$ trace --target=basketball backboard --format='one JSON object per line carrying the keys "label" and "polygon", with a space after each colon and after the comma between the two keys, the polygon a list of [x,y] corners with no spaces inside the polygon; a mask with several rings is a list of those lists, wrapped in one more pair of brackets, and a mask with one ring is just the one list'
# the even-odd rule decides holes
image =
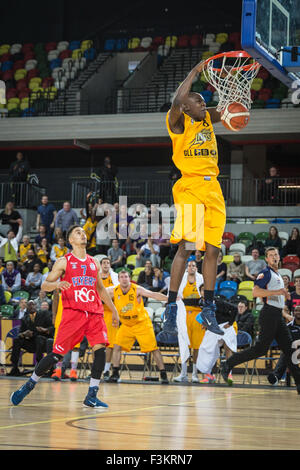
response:
{"label": "basketball backboard", "polygon": [[[267,69],[269,70],[271,74],[283,82],[290,88],[295,86],[295,79],[299,87],[300,79],[300,54],[299,56],[300,47],[297,50],[294,46],[300,46],[300,4],[300,0],[243,0],[242,19],[241,41],[243,49],[247,52]],[[286,66],[286,55],[291,59],[291,52],[286,53],[284,58],[282,49],[290,51],[293,46],[294,56],[294,67]]]}

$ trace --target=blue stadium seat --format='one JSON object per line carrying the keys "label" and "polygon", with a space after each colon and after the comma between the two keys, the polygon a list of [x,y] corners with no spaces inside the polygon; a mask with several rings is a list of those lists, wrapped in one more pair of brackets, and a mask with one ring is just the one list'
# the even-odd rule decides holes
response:
{"label": "blue stadium seat", "polygon": [[116,50],[120,51],[121,50],[127,50],[128,44],[128,39],[126,38],[121,38],[117,40],[115,46]]}
{"label": "blue stadium seat", "polygon": [[297,224],[300,223],[300,219],[298,218],[293,218],[295,219],[291,219],[287,222],[289,223],[293,223]]}
{"label": "blue stadium seat", "polygon": [[96,57],[96,50],[95,48],[91,48],[86,50],[85,50],[83,54],[84,57],[88,60],[94,60]]}
{"label": "blue stadium seat", "polygon": [[228,300],[229,299],[235,295],[237,291],[238,287],[237,283],[233,281],[224,281],[220,283],[219,288],[218,294],[221,295],[225,296]]}
{"label": "blue stadium seat", "polygon": [[81,43],[81,42],[77,40],[74,40],[70,42],[69,46],[69,50],[74,51],[72,50],[80,49]]}
{"label": "blue stadium seat", "polygon": [[113,51],[115,49],[116,41],[115,39],[107,39],[105,42],[104,47],[104,51]]}
{"label": "blue stadium seat", "polygon": [[278,218],[276,218],[272,220],[271,223],[286,223],[288,222],[284,219]]}

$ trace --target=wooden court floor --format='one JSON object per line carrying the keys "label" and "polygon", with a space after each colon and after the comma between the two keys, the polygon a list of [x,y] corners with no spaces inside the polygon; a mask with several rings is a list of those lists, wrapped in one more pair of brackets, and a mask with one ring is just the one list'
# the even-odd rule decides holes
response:
{"label": "wooden court floor", "polygon": [[99,396],[109,404],[109,408],[101,411],[85,408],[81,405],[88,387],[88,382],[52,382],[48,380],[42,380],[28,397],[17,407],[10,405],[9,395],[24,382],[23,378],[19,379],[1,378],[0,383],[0,450],[172,450],[219,449],[223,450],[280,449],[291,450],[300,448],[300,397],[294,389],[236,385],[230,388],[222,384],[210,385],[189,385],[175,384],[167,385],[140,383],[101,384]]}

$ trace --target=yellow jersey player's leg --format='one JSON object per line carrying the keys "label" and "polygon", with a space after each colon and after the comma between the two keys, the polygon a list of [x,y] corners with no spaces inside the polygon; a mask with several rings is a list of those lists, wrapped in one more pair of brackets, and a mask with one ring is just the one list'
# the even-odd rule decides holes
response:
{"label": "yellow jersey player's leg", "polygon": [[166,118],[166,124],[172,143],[174,164],[181,172],[182,176],[173,187],[173,196],[177,211],[177,216],[170,241],[179,245],[172,265],[169,295],[165,315],[165,321],[163,330],[160,334],[162,339],[168,341],[168,336],[177,334],[176,325],[177,306],[176,301],[178,291],[186,266],[187,260],[194,248],[187,246],[187,241],[195,244],[197,249],[205,252],[203,264],[204,290],[204,306],[197,318],[208,329],[217,334],[224,335],[223,331],[218,326],[215,315],[214,292],[217,267],[217,258],[219,253],[226,220],[225,202],[217,177],[219,173],[217,143],[212,124],[220,121],[220,113],[214,108],[206,108],[206,104],[203,98],[199,93],[191,92],[192,84],[196,77],[204,69],[204,62],[201,62],[192,69],[175,93],[171,107]]}
{"label": "yellow jersey player's leg", "polygon": [[142,353],[152,353],[155,361],[160,372],[161,379],[161,383],[166,384],[168,383],[167,375],[161,354],[158,348],[152,323],[143,302],[143,297],[152,298],[162,301],[167,301],[167,296],[157,292],[153,292],[131,282],[130,275],[127,271],[123,270],[119,272],[119,285],[116,287],[109,287],[107,290],[112,298],[119,315],[121,325],[117,333],[113,353],[113,373],[109,379],[109,382],[118,382],[120,379],[119,373],[121,356],[121,350],[129,352],[136,341],[138,342]]}

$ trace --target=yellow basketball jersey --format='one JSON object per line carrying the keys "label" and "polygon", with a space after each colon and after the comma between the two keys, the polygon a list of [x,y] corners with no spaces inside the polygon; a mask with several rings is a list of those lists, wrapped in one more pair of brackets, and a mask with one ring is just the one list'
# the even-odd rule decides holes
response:
{"label": "yellow basketball jersey", "polygon": [[191,117],[184,113],[184,131],[181,135],[172,132],[169,125],[169,111],[166,120],[167,128],[172,141],[173,151],[173,161],[175,165],[181,172],[183,176],[218,176],[219,172],[218,163],[218,152],[217,143],[213,128],[211,121],[210,115],[207,111],[205,118],[201,121],[194,121]]}
{"label": "yellow basketball jersey", "polygon": [[199,299],[200,297],[197,289],[196,282],[196,280],[194,283],[190,283],[188,280],[187,283],[183,291],[183,298],[186,299]]}
{"label": "yellow basketball jersey", "polygon": [[125,295],[122,291],[120,285],[116,286],[114,289],[114,303],[119,314],[120,322],[125,325],[132,326],[139,322],[149,318],[149,316],[144,306],[143,299],[138,303],[136,290],[138,286],[132,283],[129,290]]}
{"label": "yellow basketball jersey", "polygon": [[[105,288],[107,288],[115,285],[113,283],[110,275],[106,278],[102,278],[102,281]],[[111,310],[109,309],[107,305],[103,302],[104,312],[112,314]]]}

